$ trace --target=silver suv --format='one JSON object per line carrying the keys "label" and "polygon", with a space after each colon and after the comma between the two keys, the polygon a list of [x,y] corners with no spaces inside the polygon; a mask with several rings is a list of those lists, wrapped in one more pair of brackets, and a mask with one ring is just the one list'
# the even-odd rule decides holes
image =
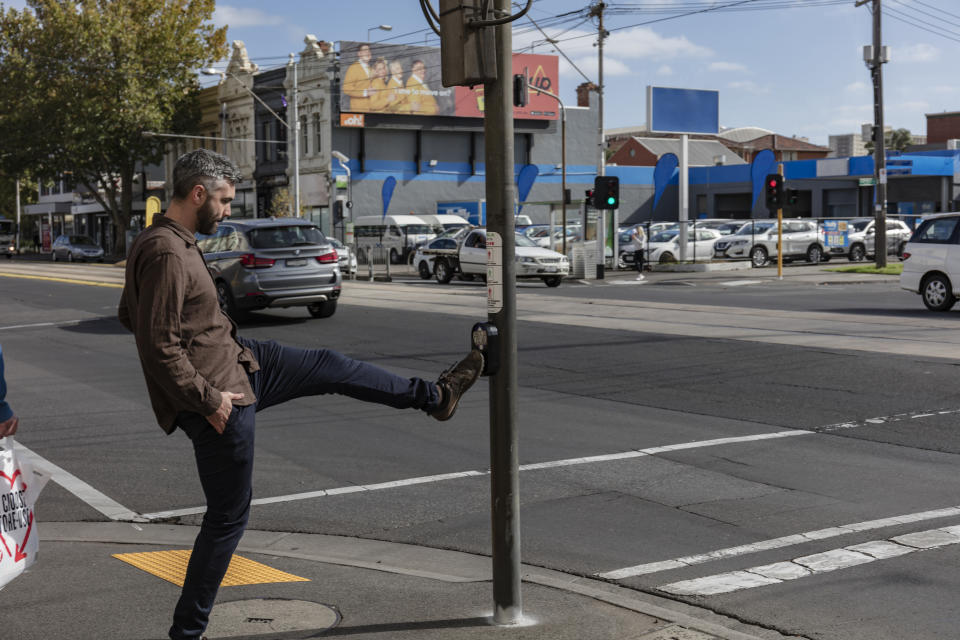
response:
{"label": "silver suv", "polygon": [[317,226],[309,221],[293,218],[224,221],[213,235],[197,235],[199,246],[216,285],[219,300],[224,311],[234,317],[249,311],[267,308],[305,306],[313,317],[326,318],[335,314],[342,283],[337,251]]}
{"label": "silver suv", "polygon": [[[848,227],[848,239],[847,248],[841,247],[833,247],[829,250],[834,255],[845,253],[850,261],[860,261],[875,256],[875,219],[871,218],[849,220]],[[912,232],[908,225],[900,220],[886,220],[886,234],[887,254],[902,255],[904,247],[909,240]]]}
{"label": "silver suv", "polygon": [[[724,236],[714,243],[714,258],[749,258],[755,267],[762,267],[777,256],[778,232],[776,220],[747,221],[736,233]],[[822,262],[830,259],[824,252],[824,235],[815,220],[805,219],[784,219],[782,223],[782,242],[784,259],[805,259],[810,262]]]}

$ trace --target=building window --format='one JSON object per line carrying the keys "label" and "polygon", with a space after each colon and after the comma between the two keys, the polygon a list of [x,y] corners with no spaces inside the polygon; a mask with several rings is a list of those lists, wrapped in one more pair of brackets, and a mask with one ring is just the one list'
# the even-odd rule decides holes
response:
{"label": "building window", "polygon": [[301,144],[300,155],[307,155],[309,152],[309,134],[307,117],[305,115],[300,117],[301,137]]}
{"label": "building window", "polygon": [[320,114],[316,113],[313,117],[314,133],[315,143],[314,154],[320,154],[322,149],[322,130],[320,124]]}

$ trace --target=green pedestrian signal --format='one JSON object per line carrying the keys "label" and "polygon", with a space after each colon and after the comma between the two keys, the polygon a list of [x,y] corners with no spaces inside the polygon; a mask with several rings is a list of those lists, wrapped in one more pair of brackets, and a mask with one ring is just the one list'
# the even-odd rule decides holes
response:
{"label": "green pedestrian signal", "polygon": [[595,180],[593,194],[593,205],[594,209],[609,210],[619,209],[619,178],[615,176],[597,176]]}

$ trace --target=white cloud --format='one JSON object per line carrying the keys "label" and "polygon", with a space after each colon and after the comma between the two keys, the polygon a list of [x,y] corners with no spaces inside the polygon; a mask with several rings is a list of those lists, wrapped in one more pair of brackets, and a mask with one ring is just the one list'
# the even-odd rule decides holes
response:
{"label": "white cloud", "polygon": [[893,63],[900,62],[911,63],[936,61],[940,56],[940,50],[934,46],[927,43],[919,43],[919,44],[907,46],[900,48],[892,49],[890,56]]}
{"label": "white cloud", "polygon": [[658,75],[667,76],[673,75],[674,71],[669,65],[665,64],[658,68],[657,73]]}
{"label": "white cloud", "polygon": [[[605,42],[604,53],[604,75],[626,75],[642,69],[641,65],[633,64],[633,60],[660,61],[707,57],[714,54],[711,49],[693,43],[685,37],[664,37],[650,29],[642,27],[613,32]],[[574,30],[564,33],[557,45],[588,76],[596,79],[598,66],[595,32]],[[555,53],[556,49],[544,42],[543,34],[533,31],[517,34],[514,40],[514,50],[546,54]],[[577,74],[561,56],[560,69],[562,75]],[[673,69],[667,68],[671,74]]]}
{"label": "white cloud", "polygon": [[760,86],[752,81],[736,81],[727,84],[728,88],[748,93],[760,94],[769,93],[769,88]]}
{"label": "white cloud", "polygon": [[868,89],[868,85],[863,82],[857,81],[847,85],[845,88],[845,92],[853,93],[860,92]]}
{"label": "white cloud", "polygon": [[214,23],[221,26],[238,27],[250,27],[276,25],[282,24],[285,20],[278,15],[266,13],[257,9],[241,8],[225,5],[218,5],[214,13],[213,18]]}
{"label": "white cloud", "polygon": [[732,72],[747,71],[747,67],[740,63],[722,62],[713,62],[708,65],[708,71],[725,72]]}

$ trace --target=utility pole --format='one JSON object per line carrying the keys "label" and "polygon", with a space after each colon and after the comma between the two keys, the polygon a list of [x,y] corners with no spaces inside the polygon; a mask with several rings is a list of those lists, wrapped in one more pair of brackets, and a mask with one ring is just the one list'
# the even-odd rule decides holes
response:
{"label": "utility pole", "polygon": [[[512,49],[512,24],[494,25],[495,38],[497,77],[484,83],[485,113],[488,276],[488,321],[496,326],[499,336],[499,370],[490,377],[492,544],[494,605],[494,623],[502,625],[516,624],[522,620],[519,480],[518,460],[517,393],[516,287],[514,213],[515,202]],[[510,16],[511,0],[495,0],[495,16]]]}
{"label": "utility pole", "polygon": [[605,145],[604,122],[604,41],[607,34],[604,29],[603,13],[606,6],[604,2],[600,1],[592,6],[590,16],[598,18],[598,100],[598,130],[599,144],[598,175],[605,176]]}
{"label": "utility pole", "polygon": [[874,246],[876,268],[883,268],[887,266],[886,221],[887,205],[887,179],[884,136],[883,92],[882,77],[882,66],[887,60],[882,43],[881,0],[859,0],[855,6],[860,6],[872,1],[873,25],[873,45],[869,47],[871,55],[864,57],[872,76],[874,95],[874,157],[875,203]]}

